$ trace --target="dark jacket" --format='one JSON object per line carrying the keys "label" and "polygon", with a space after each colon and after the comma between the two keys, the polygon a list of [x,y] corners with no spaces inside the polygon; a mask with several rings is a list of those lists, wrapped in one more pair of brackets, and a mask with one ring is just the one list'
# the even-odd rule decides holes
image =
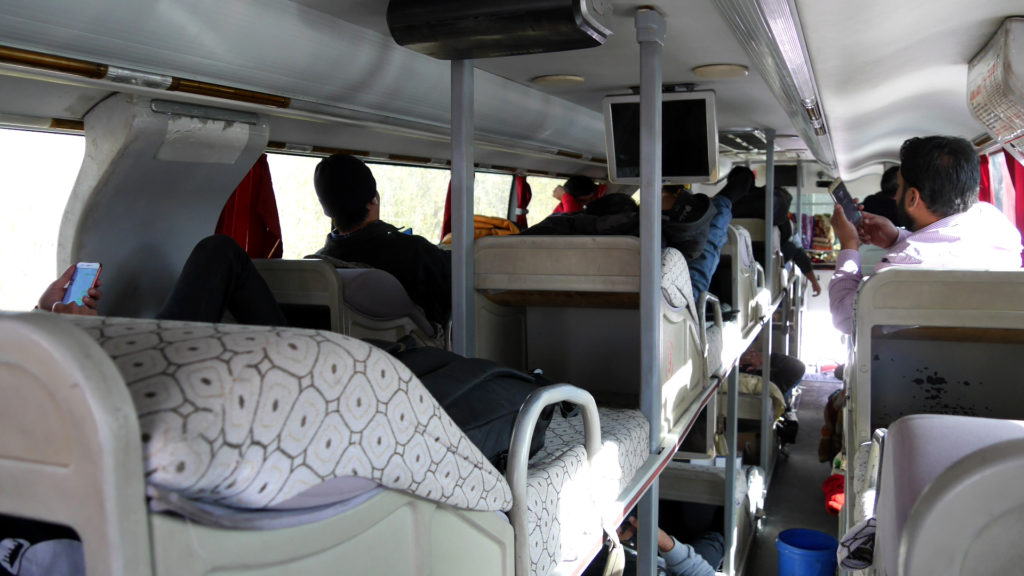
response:
{"label": "dark jacket", "polygon": [[333,232],[328,235],[324,247],[316,253],[343,260],[362,263],[386,271],[395,276],[414,302],[421,307],[429,321],[445,324],[451,318],[451,253],[439,248],[422,237],[402,233],[395,227],[383,221],[376,221],[350,234],[344,235]]}

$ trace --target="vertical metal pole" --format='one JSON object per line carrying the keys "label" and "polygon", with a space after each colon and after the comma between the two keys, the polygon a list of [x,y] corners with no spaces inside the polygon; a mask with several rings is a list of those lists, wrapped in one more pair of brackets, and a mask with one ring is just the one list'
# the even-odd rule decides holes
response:
{"label": "vertical metal pole", "polygon": [[736,572],[738,545],[737,515],[741,513],[735,504],[736,496],[736,457],[740,455],[741,451],[737,445],[738,426],[739,370],[734,363],[728,376],[727,406],[726,413],[726,440],[729,451],[726,462],[725,497],[723,504],[725,539],[725,555],[723,563],[723,569],[726,575],[734,576]]}
{"label": "vertical metal pole", "polygon": [[[769,316],[762,331],[762,404],[760,462],[767,480],[771,478],[775,446],[773,438],[774,415],[770,392],[770,361],[772,346],[772,332],[773,318]],[[774,252],[774,224],[773,220],[774,202],[774,151],[775,131],[769,128],[765,131],[767,148],[766,163],[765,236],[765,282],[770,293],[773,285],[775,271],[772,265]]]}
{"label": "vertical metal pole", "polygon": [[[637,40],[640,46],[640,138],[641,212],[640,216],[641,270],[640,316],[641,322],[641,408],[650,425],[650,452],[656,453],[660,444],[661,395],[660,391],[661,233],[660,199],[662,164],[662,110],[661,106],[662,78],[661,59],[666,27],[664,17],[655,9],[639,9],[635,16]],[[656,479],[639,502],[638,560],[638,576],[654,576],[657,565],[658,483]]]}
{"label": "vertical metal pole", "polygon": [[[802,216],[803,212],[802,207],[802,198],[803,178],[802,161],[797,160],[797,167],[796,203],[795,207],[796,221],[794,228],[795,234],[799,236],[802,243],[803,235],[802,223],[803,221]],[[804,248],[801,242],[800,248]]]}
{"label": "vertical metal pole", "polygon": [[471,60],[455,60],[451,66],[451,136],[452,154],[451,175],[452,197],[452,311],[453,351],[467,357],[475,355],[475,321],[473,311],[473,283],[474,277],[473,242],[474,238],[473,221],[474,154],[473,142],[474,122],[474,74]]}

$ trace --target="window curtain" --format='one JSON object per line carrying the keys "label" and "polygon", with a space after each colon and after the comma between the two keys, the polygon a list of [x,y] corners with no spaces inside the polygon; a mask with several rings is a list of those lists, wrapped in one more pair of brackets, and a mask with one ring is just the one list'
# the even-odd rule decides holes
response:
{"label": "window curtain", "polygon": [[451,181],[449,181],[447,193],[445,202],[441,233],[440,236],[439,241],[444,239],[451,231],[451,205],[452,201],[451,194]]}
{"label": "window curtain", "polygon": [[997,152],[989,156],[981,158],[981,180],[979,188],[979,199],[993,205],[997,208],[1024,234],[1024,166],[1008,153],[1002,152]]}
{"label": "window curtain", "polygon": [[1011,193],[1014,200],[1015,224],[1024,233],[1024,166],[1008,153],[1004,153],[1009,179],[1009,186],[1007,186]]}
{"label": "window curtain", "polygon": [[993,203],[993,199],[991,185],[991,178],[989,172],[990,168],[989,155],[982,155],[980,158],[980,173],[979,200],[988,203]]}
{"label": "window curtain", "polygon": [[252,258],[282,258],[283,248],[280,224],[267,156],[263,153],[229,198],[222,211],[216,227],[216,233],[231,236],[246,252]]}
{"label": "window curtain", "polygon": [[532,190],[525,176],[515,175],[512,182],[512,191],[515,195],[517,201],[514,221],[521,231],[528,227],[527,218],[529,204],[532,198]]}

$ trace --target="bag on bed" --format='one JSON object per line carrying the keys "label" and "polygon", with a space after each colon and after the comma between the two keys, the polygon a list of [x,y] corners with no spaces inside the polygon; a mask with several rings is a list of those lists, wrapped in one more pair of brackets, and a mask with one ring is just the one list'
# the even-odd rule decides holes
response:
{"label": "bag on bed", "polygon": [[[512,431],[519,412],[526,398],[536,389],[552,383],[540,374],[526,374],[483,359],[467,358],[445,350],[429,347],[414,347],[391,352],[394,356],[413,371],[453,420],[491,463],[503,474],[512,436]],[[543,412],[535,427],[529,454],[533,457],[543,446],[545,432],[552,418],[554,406],[549,406]]]}

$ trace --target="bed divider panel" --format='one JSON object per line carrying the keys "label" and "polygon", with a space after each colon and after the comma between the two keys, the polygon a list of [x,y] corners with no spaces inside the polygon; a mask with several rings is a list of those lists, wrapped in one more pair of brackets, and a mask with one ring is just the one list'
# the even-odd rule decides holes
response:
{"label": "bed divider panel", "polygon": [[411,335],[421,344],[445,348],[447,342],[444,328],[433,324],[427,320],[421,308],[411,300],[397,279],[384,270],[323,259],[308,258],[301,260],[253,260],[254,264],[267,283],[292,325],[329,330],[359,338],[371,338],[395,342],[406,335]]}
{"label": "bed divider panel", "polygon": [[[1024,271],[933,270],[914,268],[892,268],[876,273],[861,285],[856,299],[851,369],[846,371],[845,445],[848,463],[858,462],[858,451],[869,445],[873,430],[887,426],[900,417],[915,414],[951,414],[997,418],[1024,419],[1024,401],[1020,400],[1017,371],[1012,368],[1012,360],[1024,354]],[[864,483],[856,478],[857,466],[851,466],[847,483],[847,502],[856,502],[855,486]],[[853,518],[844,514],[843,529],[851,526]]]}
{"label": "bed divider panel", "polygon": [[[481,356],[525,370],[542,369],[549,379],[575,384],[591,392],[601,405],[639,407],[640,341],[639,295],[640,279],[640,239],[629,236],[507,236],[483,238],[476,241],[477,349]],[[661,430],[665,435],[679,424],[678,420],[690,404],[708,384],[703,341],[685,260],[679,252],[670,248],[662,253],[661,376]]]}

